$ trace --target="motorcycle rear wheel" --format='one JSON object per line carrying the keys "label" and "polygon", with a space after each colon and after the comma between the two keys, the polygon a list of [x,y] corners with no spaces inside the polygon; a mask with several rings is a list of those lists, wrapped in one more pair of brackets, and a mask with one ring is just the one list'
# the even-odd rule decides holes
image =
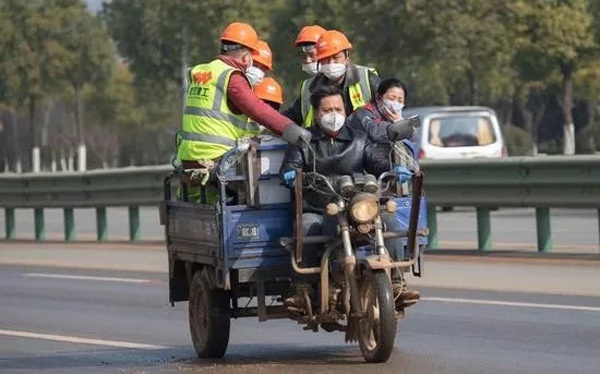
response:
{"label": "motorcycle rear wheel", "polygon": [[192,341],[197,354],[199,358],[220,358],[224,356],[228,346],[230,331],[230,311],[229,298],[226,292],[222,290],[212,290],[205,277],[200,270],[194,274],[191,284],[189,302],[189,322]]}
{"label": "motorcycle rear wheel", "polygon": [[387,362],[393,350],[396,331],[396,326],[394,299],[391,284],[389,277],[384,270],[377,270],[373,271],[365,270],[361,281],[359,290],[360,298],[360,303],[364,317],[362,317],[357,325],[358,330],[359,344],[362,354],[366,362],[373,363]]}

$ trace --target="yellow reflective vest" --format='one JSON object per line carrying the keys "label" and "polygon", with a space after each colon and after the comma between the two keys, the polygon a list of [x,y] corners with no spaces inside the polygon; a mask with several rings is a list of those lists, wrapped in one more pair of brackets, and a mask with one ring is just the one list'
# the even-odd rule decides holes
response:
{"label": "yellow reflective vest", "polygon": [[[369,72],[377,73],[375,69],[358,65],[354,65],[358,73],[358,81],[348,86],[353,111],[367,104],[371,99],[371,86],[369,80]],[[314,76],[303,81],[301,85],[300,92],[301,111],[303,120],[304,127],[311,127],[314,121],[314,115],[310,100],[311,92],[310,87],[314,79]]]}
{"label": "yellow reflective vest", "polygon": [[236,145],[236,141],[241,138],[258,134],[259,130],[256,124],[252,123],[245,114],[234,114],[227,104],[227,90],[231,74],[238,70],[218,59],[209,63],[197,65],[188,71],[188,86],[181,130],[178,135],[178,159],[191,161],[208,160],[213,160],[221,156]]}

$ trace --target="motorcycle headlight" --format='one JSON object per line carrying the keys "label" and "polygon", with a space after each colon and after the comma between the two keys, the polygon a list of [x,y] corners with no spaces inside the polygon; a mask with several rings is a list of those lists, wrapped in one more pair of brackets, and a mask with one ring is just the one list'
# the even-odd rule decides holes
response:
{"label": "motorcycle headlight", "polygon": [[374,195],[366,193],[362,193],[356,195],[352,200],[350,204],[349,212],[350,216],[355,222],[360,223],[366,223],[371,221],[376,218],[379,213],[380,204],[379,203],[379,199]]}

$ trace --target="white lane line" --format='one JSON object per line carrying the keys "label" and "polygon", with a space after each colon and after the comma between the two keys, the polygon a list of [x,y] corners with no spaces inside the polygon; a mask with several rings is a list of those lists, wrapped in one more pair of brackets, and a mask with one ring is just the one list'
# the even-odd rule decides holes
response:
{"label": "white lane line", "polygon": [[104,346],[124,348],[154,350],[161,349],[167,349],[168,347],[161,346],[120,341],[116,341],[96,339],[92,339],[69,336],[56,335],[42,334],[30,332],[7,330],[0,329],[0,335],[26,338],[30,338],[47,340],[64,342],[80,344],[84,344]]}
{"label": "white lane line", "polygon": [[23,276],[28,277],[44,278],[61,279],[79,280],[102,281],[110,282],[133,283],[138,284],[149,283],[153,281],[146,279],[127,278],[111,277],[87,276],[71,275],[59,274],[37,273],[24,273]]}
{"label": "white lane line", "polygon": [[600,312],[600,307],[573,305],[547,304],[541,303],[514,302],[494,300],[476,299],[448,298],[438,297],[424,297],[420,299],[426,301],[455,303],[472,304],[485,305],[506,306],[517,307],[536,308],[549,309],[566,310],[587,311]]}

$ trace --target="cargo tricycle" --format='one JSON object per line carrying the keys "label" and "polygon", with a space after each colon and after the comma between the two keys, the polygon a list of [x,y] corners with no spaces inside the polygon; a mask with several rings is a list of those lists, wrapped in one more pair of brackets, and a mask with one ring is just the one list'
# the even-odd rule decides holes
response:
{"label": "cargo tricycle", "polygon": [[[276,319],[293,319],[310,331],[343,332],[346,342],[357,342],[366,362],[386,362],[392,353],[398,323],[405,315],[404,308],[396,308],[390,275],[395,271],[420,277],[423,273],[423,254],[427,239],[424,197],[422,193],[423,173],[417,169],[409,183],[398,183],[396,174],[388,172],[378,177],[366,174],[343,176],[334,180],[316,172],[298,172],[294,188],[290,190],[279,183],[279,171],[287,145],[276,137],[260,136],[251,139],[226,153],[214,169],[209,183],[198,186],[196,169],[177,170],[164,180],[164,202],[160,205],[161,221],[165,226],[169,268],[169,299],[171,304],[189,301],[189,326],[193,344],[199,358],[218,358],[224,355],[228,346],[231,318],[257,317],[260,322]],[[302,193],[307,188],[316,189],[331,197],[324,212],[337,220],[337,230],[334,236],[302,236]],[[297,288],[300,305],[286,306],[283,302],[290,294],[290,284],[295,273],[314,277],[310,286]],[[318,266],[308,267],[302,260],[303,245],[322,244]],[[403,238],[404,256],[393,259],[385,245],[387,238]],[[398,231],[387,230],[380,214],[393,214],[404,229]],[[193,188],[201,189],[200,201],[188,201]],[[218,197],[216,203],[208,204],[211,189]],[[397,152],[390,152],[392,161],[398,162]]]}

